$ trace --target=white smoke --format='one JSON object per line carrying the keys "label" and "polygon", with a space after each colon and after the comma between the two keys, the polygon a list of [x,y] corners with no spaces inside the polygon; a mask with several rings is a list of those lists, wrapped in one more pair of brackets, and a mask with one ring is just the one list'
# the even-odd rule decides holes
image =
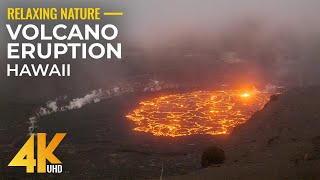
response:
{"label": "white smoke", "polygon": [[286,87],[284,86],[277,85],[273,84],[267,84],[265,87],[265,91],[269,93],[280,93],[284,91],[285,91]]}
{"label": "white smoke", "polygon": [[94,102],[95,103],[100,102],[101,99],[103,94],[101,89],[97,90],[93,90],[90,94],[88,94],[81,98],[77,98],[72,100],[66,108],[69,110],[72,109],[78,109],[82,107],[87,104]]}
{"label": "white smoke", "polygon": [[30,117],[28,121],[29,125],[28,132],[29,130],[29,135],[33,133],[37,128],[37,123],[41,117],[49,115],[54,113],[77,109],[81,108],[86,105],[99,102],[102,100],[122,95],[122,94],[135,92],[142,91],[144,92],[149,91],[158,91],[162,89],[172,88],[176,88],[179,86],[175,85],[161,82],[157,80],[149,80],[147,84],[142,83],[138,83],[132,84],[129,83],[121,84],[110,89],[104,90],[101,89],[95,90],[84,96],[83,97],[75,98],[67,102],[68,97],[66,96],[58,98],[54,100],[48,101],[44,107],[40,107],[33,116]]}
{"label": "white smoke", "polygon": [[36,123],[41,117],[52,114],[52,113],[65,111],[74,109],[78,109],[89,103],[96,103],[100,101],[102,97],[102,90],[100,89],[98,90],[94,90],[90,93],[81,98],[76,98],[72,100],[66,105],[61,105],[59,108],[58,104],[59,102],[67,99],[67,97],[62,98],[58,98],[52,101],[47,102],[45,107],[40,107],[38,111],[35,114],[35,115],[29,118],[29,126],[28,131],[29,129],[29,134],[33,133],[33,132],[37,127]]}
{"label": "white smoke", "polygon": [[57,103],[56,101],[50,101],[47,103],[47,107],[52,109],[52,111],[56,112],[58,110]]}

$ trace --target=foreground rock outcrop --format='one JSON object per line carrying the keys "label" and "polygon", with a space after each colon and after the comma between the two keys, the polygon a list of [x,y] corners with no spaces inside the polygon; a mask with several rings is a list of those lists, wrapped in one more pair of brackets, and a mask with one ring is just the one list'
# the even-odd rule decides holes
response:
{"label": "foreground rock outcrop", "polygon": [[207,148],[206,148],[202,154],[201,161],[202,167],[207,167],[212,164],[219,164],[223,163],[225,159],[225,155],[224,151],[220,148],[216,146],[211,146]]}

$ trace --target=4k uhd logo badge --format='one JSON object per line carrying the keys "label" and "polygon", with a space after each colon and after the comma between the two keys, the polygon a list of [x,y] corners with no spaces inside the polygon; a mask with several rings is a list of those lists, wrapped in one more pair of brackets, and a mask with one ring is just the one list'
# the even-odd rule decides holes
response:
{"label": "4k uhd logo badge", "polygon": [[[62,173],[62,163],[53,153],[63,139],[67,133],[57,133],[49,143],[47,147],[46,143],[46,133],[37,133],[37,157],[35,160],[35,136],[33,133],[27,141],[11,161],[8,166],[26,166],[26,173],[34,173],[35,165],[37,168],[37,173]],[[52,165],[46,165],[47,159]]]}

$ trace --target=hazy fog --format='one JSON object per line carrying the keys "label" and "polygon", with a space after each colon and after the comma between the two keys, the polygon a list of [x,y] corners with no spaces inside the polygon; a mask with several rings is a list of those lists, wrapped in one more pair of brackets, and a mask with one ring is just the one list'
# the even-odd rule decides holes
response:
{"label": "hazy fog", "polygon": [[[29,6],[54,7],[66,6],[71,7],[100,7],[107,11],[123,11],[125,15],[112,20],[120,23],[121,40],[124,47],[123,53],[125,57],[122,61],[110,62],[101,61],[97,62],[87,61],[75,62],[72,78],[5,78],[6,48],[1,49],[1,83],[5,85],[4,91],[9,90],[12,94],[20,92],[21,87],[25,87],[29,91],[45,92],[53,95],[83,89],[83,91],[110,86],[116,81],[120,81],[140,75],[153,78],[181,82],[213,83],[220,79],[230,80],[231,83],[235,81],[259,81],[265,83],[292,84],[297,85],[314,85],[320,82],[318,72],[320,65],[319,59],[320,37],[320,10],[320,1],[314,0],[305,1],[297,0],[241,0],[237,1],[225,0],[204,0],[200,1],[188,0],[117,0],[81,2],[75,1],[39,1],[21,1],[20,3],[1,0],[0,4],[1,10],[1,28],[6,21],[6,7],[25,7]],[[6,29],[1,30],[1,46],[5,47],[7,34]],[[108,23],[109,19],[103,22]]]}

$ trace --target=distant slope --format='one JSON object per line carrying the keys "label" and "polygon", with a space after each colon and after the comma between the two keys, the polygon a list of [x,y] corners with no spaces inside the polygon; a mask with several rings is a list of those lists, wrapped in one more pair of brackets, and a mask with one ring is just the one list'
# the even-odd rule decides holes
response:
{"label": "distant slope", "polygon": [[225,144],[221,145],[226,150],[227,161],[221,166],[210,167],[187,175],[172,177],[168,177],[168,179],[320,179],[320,87],[310,87],[308,88],[300,88],[291,90],[279,96],[277,100],[271,101],[260,111],[255,113],[250,120],[235,129],[230,138]]}

